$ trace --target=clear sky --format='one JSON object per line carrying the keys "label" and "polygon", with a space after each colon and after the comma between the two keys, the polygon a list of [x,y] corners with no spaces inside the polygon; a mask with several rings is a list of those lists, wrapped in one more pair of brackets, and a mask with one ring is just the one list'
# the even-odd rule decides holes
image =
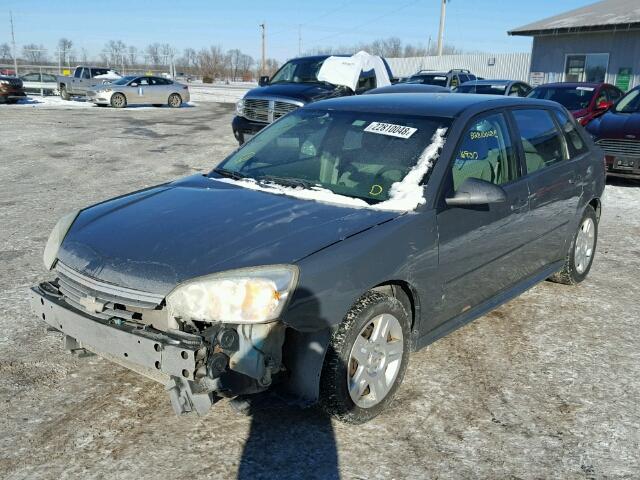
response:
{"label": "clear sky", "polygon": [[[100,52],[108,40],[121,40],[142,49],[151,42],[170,43],[180,51],[186,47],[200,48],[217,44],[226,49],[237,48],[257,58],[260,54],[259,24],[265,21],[267,25],[267,56],[282,60],[298,55],[298,27],[302,32],[303,51],[313,47],[350,45],[383,37],[397,36],[405,42],[427,45],[429,37],[435,42],[438,29],[440,0],[362,0],[282,1],[148,0],[0,0],[0,43],[10,42],[9,10],[13,11],[18,48],[27,43],[44,44],[52,57],[59,37],[71,38],[76,48],[85,47],[91,56]],[[508,0],[450,0],[447,13],[446,42],[468,51],[505,52],[530,51],[530,38],[507,36],[507,30],[559,13],[588,4],[593,0],[536,0],[530,1]]]}

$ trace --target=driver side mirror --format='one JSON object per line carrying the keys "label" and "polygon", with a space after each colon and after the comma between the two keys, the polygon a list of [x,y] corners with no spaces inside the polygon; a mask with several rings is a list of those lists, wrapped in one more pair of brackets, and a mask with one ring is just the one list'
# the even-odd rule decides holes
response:
{"label": "driver side mirror", "polygon": [[140,86],[139,85],[139,84],[135,82],[133,82],[129,84],[129,86],[134,87]]}
{"label": "driver side mirror", "polygon": [[447,206],[471,206],[484,205],[496,203],[504,203],[507,199],[507,195],[503,188],[490,182],[475,178],[467,178],[458,188],[454,195],[445,199]]}
{"label": "driver side mirror", "polygon": [[613,102],[604,100],[601,100],[597,105],[597,110],[607,110],[613,106]]}
{"label": "driver side mirror", "polygon": [[260,76],[259,78],[258,85],[260,86],[264,86],[268,85],[270,78],[269,76]]}

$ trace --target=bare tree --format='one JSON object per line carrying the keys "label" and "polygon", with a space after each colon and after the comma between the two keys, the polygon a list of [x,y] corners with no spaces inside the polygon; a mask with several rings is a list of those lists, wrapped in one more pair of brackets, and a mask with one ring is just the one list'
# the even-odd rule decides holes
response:
{"label": "bare tree", "polygon": [[[310,54],[332,54],[348,52],[354,53],[361,50],[367,51],[369,53],[389,58],[408,57],[424,56],[437,54],[435,45],[428,50],[423,45],[404,44],[398,37],[390,37],[385,39],[377,39],[368,43],[362,43],[355,45],[350,45],[334,47],[317,47],[307,52]],[[452,45],[446,44],[443,50],[443,54],[459,54],[463,51]]]}
{"label": "bare tree", "polygon": [[46,51],[43,45],[32,44],[28,44],[23,46],[22,55],[26,62],[33,65],[36,65],[45,63],[47,59]]}
{"label": "bare tree", "polygon": [[128,48],[127,54],[128,60],[130,65],[135,65],[137,61],[137,58],[138,54],[137,47],[130,45]]}
{"label": "bare tree", "polygon": [[58,44],[58,48],[60,57],[62,64],[67,64],[67,56],[73,45],[72,41],[64,37],[59,39]]}
{"label": "bare tree", "polygon": [[197,65],[201,75],[210,77],[212,79],[223,77],[224,71],[225,56],[220,46],[212,46],[208,49],[201,49],[197,55]]}
{"label": "bare tree", "polygon": [[154,43],[148,45],[145,50],[145,57],[147,57],[147,62],[153,65],[159,65],[161,62],[160,58],[161,56],[160,50],[161,46],[159,43]]}
{"label": "bare tree", "polygon": [[239,66],[240,72],[242,76],[242,80],[250,80],[251,74],[251,70],[255,62],[251,56],[246,54],[242,54],[240,58]]}
{"label": "bare tree", "polygon": [[240,68],[240,64],[241,58],[243,54],[239,49],[232,49],[227,52],[227,56],[229,65],[229,74],[232,81],[236,80]]}
{"label": "bare tree", "polygon": [[162,44],[160,47],[160,54],[162,58],[161,59],[162,63],[168,65],[172,62],[171,61],[175,55],[176,52],[174,48],[169,44]]}
{"label": "bare tree", "polygon": [[4,63],[8,63],[13,60],[11,47],[10,47],[8,43],[2,43],[4,44],[0,44],[0,62]]}
{"label": "bare tree", "polygon": [[110,40],[105,46],[102,57],[105,62],[110,66],[121,65],[125,62],[128,57],[126,44],[120,40]]}

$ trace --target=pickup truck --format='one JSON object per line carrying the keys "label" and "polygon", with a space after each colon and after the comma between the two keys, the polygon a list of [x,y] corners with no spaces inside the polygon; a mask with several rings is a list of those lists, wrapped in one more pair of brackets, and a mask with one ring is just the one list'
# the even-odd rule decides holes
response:
{"label": "pickup truck", "polygon": [[[336,56],[320,55],[297,58],[287,61],[270,79],[267,75],[260,77],[258,88],[251,89],[236,105],[236,114],[232,122],[232,129],[237,142],[242,145],[266,126],[290,112],[309,103],[330,98],[361,94],[372,89],[396,82],[389,66],[385,59],[370,55],[365,52],[360,52],[352,56],[340,55]],[[333,58],[333,67],[322,69],[328,58]],[[344,65],[336,65],[336,59],[344,59]],[[348,77],[354,77],[355,83],[348,84]]]}
{"label": "pickup truck", "polygon": [[88,89],[96,85],[109,82],[121,78],[121,75],[112,69],[103,67],[79,66],[75,68],[73,76],[58,76],[58,89],[63,100],[69,100],[73,95],[81,96],[85,96]]}

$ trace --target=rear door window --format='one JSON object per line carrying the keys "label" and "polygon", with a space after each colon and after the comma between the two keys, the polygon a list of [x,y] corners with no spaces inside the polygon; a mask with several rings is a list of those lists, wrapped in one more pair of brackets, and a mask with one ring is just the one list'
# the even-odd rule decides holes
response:
{"label": "rear door window", "polygon": [[88,68],[84,68],[82,72],[82,78],[85,79],[89,79],[91,78],[90,74],[90,70]]}
{"label": "rear door window", "polygon": [[569,156],[571,158],[575,157],[587,152],[588,149],[584,141],[578,132],[574,124],[567,116],[567,115],[559,110],[554,110],[554,113],[559,124],[560,125],[566,140]]}
{"label": "rear door window", "polygon": [[517,159],[511,143],[511,139],[504,114],[500,113],[480,116],[473,120],[471,124],[464,133],[451,169],[454,191],[468,178],[476,178],[500,185],[508,183],[518,178]]}
{"label": "rear door window", "polygon": [[518,109],[513,111],[513,115],[518,128],[525,157],[528,174],[539,170],[548,167],[565,159],[563,139],[554,122],[550,112],[544,109]]}

